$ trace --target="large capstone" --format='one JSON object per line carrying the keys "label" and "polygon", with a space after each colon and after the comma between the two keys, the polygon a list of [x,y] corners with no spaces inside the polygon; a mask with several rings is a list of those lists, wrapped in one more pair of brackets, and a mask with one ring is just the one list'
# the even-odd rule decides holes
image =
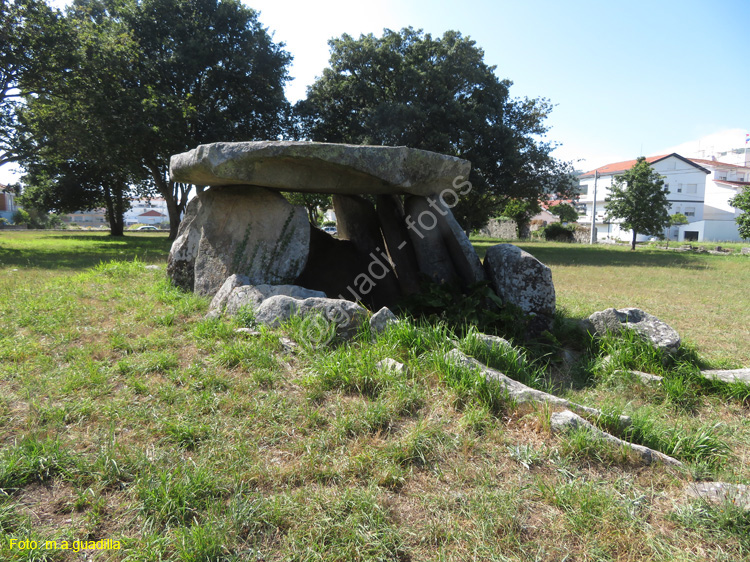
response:
{"label": "large capstone", "polygon": [[172,181],[203,185],[259,185],[284,191],[338,194],[406,194],[427,195],[452,188],[455,178],[468,176],[471,165],[468,161],[428,151],[403,147],[374,146],[288,141],[228,142],[201,145],[190,151],[172,156],[170,163],[170,172]]}
{"label": "large capstone", "polygon": [[[229,276],[236,274],[244,276],[251,285],[280,285],[293,283],[306,266],[309,250],[309,223],[304,209],[290,204],[279,194],[264,188],[251,186],[209,188],[198,195],[199,205],[194,205],[195,215],[184,233],[186,241],[172,249],[170,263],[181,264],[180,268],[171,266],[171,271],[182,272],[182,278],[189,278],[190,263],[193,263],[194,292],[203,295],[214,295]],[[201,233],[196,250],[194,242],[196,233]],[[172,277],[179,285],[179,278]]]}
{"label": "large capstone", "polygon": [[554,316],[556,303],[554,286],[552,280],[551,270],[530,254],[511,244],[499,244],[488,249],[484,261],[485,271],[492,287],[500,298],[505,302],[511,303],[519,307],[524,313],[540,315],[550,318]]}

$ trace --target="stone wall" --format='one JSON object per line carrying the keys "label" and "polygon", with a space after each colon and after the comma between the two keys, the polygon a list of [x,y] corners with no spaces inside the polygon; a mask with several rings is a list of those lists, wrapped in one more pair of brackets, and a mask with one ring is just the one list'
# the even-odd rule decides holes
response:
{"label": "stone wall", "polygon": [[510,240],[518,239],[518,234],[515,221],[511,219],[503,217],[498,217],[500,218],[491,219],[486,226],[478,231],[480,236]]}

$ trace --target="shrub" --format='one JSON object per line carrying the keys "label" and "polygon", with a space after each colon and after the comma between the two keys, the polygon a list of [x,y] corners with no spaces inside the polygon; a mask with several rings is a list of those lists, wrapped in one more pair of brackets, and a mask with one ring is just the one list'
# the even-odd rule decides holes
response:
{"label": "shrub", "polygon": [[574,242],[573,228],[566,226],[559,223],[551,223],[544,228],[544,238],[548,241]]}

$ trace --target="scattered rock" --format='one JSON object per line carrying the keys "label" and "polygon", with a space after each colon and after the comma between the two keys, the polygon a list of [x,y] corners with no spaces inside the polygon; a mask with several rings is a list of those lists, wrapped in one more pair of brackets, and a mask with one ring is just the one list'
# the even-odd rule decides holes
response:
{"label": "scattered rock", "polygon": [[729,502],[746,511],[750,511],[750,486],[738,484],[733,484],[722,482],[695,482],[689,484],[685,490],[688,497],[703,500],[709,503],[720,505]]}
{"label": "scattered rock", "polygon": [[719,380],[726,383],[741,383],[750,384],[750,368],[744,368],[746,369],[728,370],[709,370],[701,371],[701,375],[712,380]]}
{"label": "scattered rock", "polygon": [[635,370],[618,370],[613,373],[616,375],[622,375],[630,373],[641,380],[643,382],[647,384],[660,384],[663,379],[663,377]]}
{"label": "scattered rock", "polygon": [[397,374],[403,374],[406,370],[406,366],[403,364],[391,358],[386,358],[376,363],[376,369],[384,371],[392,371]]}
{"label": "scattered rock", "polygon": [[593,313],[583,324],[584,328],[598,336],[603,336],[608,332],[616,334],[625,329],[632,330],[657,348],[669,353],[675,352],[680,347],[680,335],[666,323],[651,315],[637,308],[628,308],[620,309],[610,308],[605,310]]}
{"label": "scattered rock", "polygon": [[236,333],[244,335],[251,337],[257,337],[262,335],[262,333],[261,332],[250,328],[244,327],[240,328],[234,329],[234,333]]}
{"label": "scattered rock", "polygon": [[238,287],[245,285],[249,285],[250,282],[248,277],[244,275],[234,274],[228,277],[216,293],[211,301],[207,315],[208,318],[212,318],[220,316],[224,311],[228,300],[233,290]]}
{"label": "scattered rock", "polygon": [[[567,400],[529,387],[508,377],[504,374],[494,369],[488,367],[476,360],[467,356],[458,350],[454,349],[446,354],[446,359],[455,364],[478,370],[485,378],[497,381],[507,390],[509,397],[519,403],[531,402],[546,403],[571,409],[589,415],[598,417],[603,414],[600,410],[580,405]],[[631,425],[631,419],[627,416],[620,416],[620,424],[624,427]]]}
{"label": "scattered rock", "polygon": [[371,317],[369,323],[372,334],[376,335],[382,333],[390,326],[398,324],[399,320],[391,310],[386,307],[383,307]]}
{"label": "scattered rock", "polygon": [[519,307],[524,313],[540,315],[550,319],[555,315],[555,291],[552,279],[551,270],[530,254],[511,244],[499,244],[488,249],[484,262],[485,271],[492,287],[500,298],[505,302],[509,302]]}
{"label": "scattered rock", "polygon": [[172,156],[170,163],[170,172],[172,181],[203,185],[259,185],[283,191],[341,194],[405,194],[426,195],[452,188],[454,179],[460,176],[467,177],[471,166],[468,161],[428,151],[403,147],[355,145],[291,141],[257,141],[253,142],[225,142],[202,145],[193,150]]}
{"label": "scattered rock", "polygon": [[489,352],[495,349],[507,349],[511,350],[514,349],[513,345],[507,340],[501,337],[497,336],[480,333],[476,333],[472,336],[485,345]]}
{"label": "scattered rock", "polygon": [[742,255],[750,255],[750,247],[742,247],[740,251]]}
{"label": "scattered rock", "polygon": [[149,264],[151,265],[146,265],[145,268],[147,270],[160,270],[162,266],[154,264]]}
{"label": "scattered rock", "polygon": [[329,335],[331,324],[335,325],[335,334],[344,339],[349,339],[353,337],[367,318],[367,311],[359,305],[350,301],[340,299],[318,298],[308,298],[301,300],[284,295],[276,295],[266,299],[257,307],[255,317],[257,322],[273,327],[277,327],[282,323],[288,320],[293,316],[298,315],[310,318],[310,322],[303,326],[304,333],[299,336],[306,338],[313,345],[320,343],[327,343],[330,339]]}
{"label": "scattered rock", "polygon": [[280,343],[286,352],[291,353],[295,353],[300,347],[298,343],[289,338],[285,337],[280,337],[279,340]]}
{"label": "scattered rock", "polygon": [[282,295],[288,296],[296,299],[317,298],[325,298],[326,296],[324,292],[307,289],[296,285],[243,285],[245,284],[233,288],[226,301],[225,313],[229,316],[236,314],[241,308],[248,306],[255,310],[265,300],[273,296]]}
{"label": "scattered rock", "polygon": [[550,419],[552,432],[565,432],[580,428],[585,428],[599,438],[617,447],[628,447],[641,456],[641,457],[648,465],[656,459],[672,466],[682,466],[681,462],[671,457],[660,452],[641,445],[634,444],[620,439],[612,435],[597,428],[583,418],[571,411],[565,409],[565,411],[553,413]]}

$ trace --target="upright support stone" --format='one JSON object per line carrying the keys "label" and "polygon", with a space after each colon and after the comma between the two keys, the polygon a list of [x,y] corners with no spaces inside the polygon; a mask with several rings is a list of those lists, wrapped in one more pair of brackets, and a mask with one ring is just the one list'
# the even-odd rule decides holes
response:
{"label": "upright support stone", "polygon": [[167,274],[177,286],[187,291],[193,291],[194,287],[195,275],[194,269],[201,235],[201,224],[196,219],[200,213],[201,201],[197,196],[187,203],[184,216],[180,224],[177,237],[173,243],[168,257]]}
{"label": "upright support stone", "polygon": [[393,195],[378,195],[376,208],[381,230],[387,247],[387,251],[395,270],[399,285],[404,295],[419,293],[419,268],[416,254],[404,222],[405,213],[399,196]]}
{"label": "upright support stone", "polygon": [[[350,240],[367,263],[350,281],[363,298],[373,290],[373,296],[360,299],[379,307],[384,306],[393,306],[401,296],[399,285],[386,253],[386,247],[375,208],[368,200],[356,195],[341,195],[337,194],[332,197],[337,219],[338,236],[341,240]],[[372,289],[364,290],[371,285]]]}
{"label": "upright support stone", "polygon": [[405,219],[409,235],[415,249],[420,272],[438,283],[453,283],[459,280],[459,276],[454,266],[448,249],[438,226],[438,221],[435,211],[429,206],[426,197],[412,196],[405,199]]}
{"label": "upright support stone", "polygon": [[203,226],[195,262],[195,292],[204,295],[213,295],[231,274],[245,275],[253,285],[269,284],[276,285],[292,283],[305,267],[309,251],[309,222],[304,208],[292,206],[279,194],[263,188],[248,186],[209,188],[200,195],[201,205],[195,222]]}

